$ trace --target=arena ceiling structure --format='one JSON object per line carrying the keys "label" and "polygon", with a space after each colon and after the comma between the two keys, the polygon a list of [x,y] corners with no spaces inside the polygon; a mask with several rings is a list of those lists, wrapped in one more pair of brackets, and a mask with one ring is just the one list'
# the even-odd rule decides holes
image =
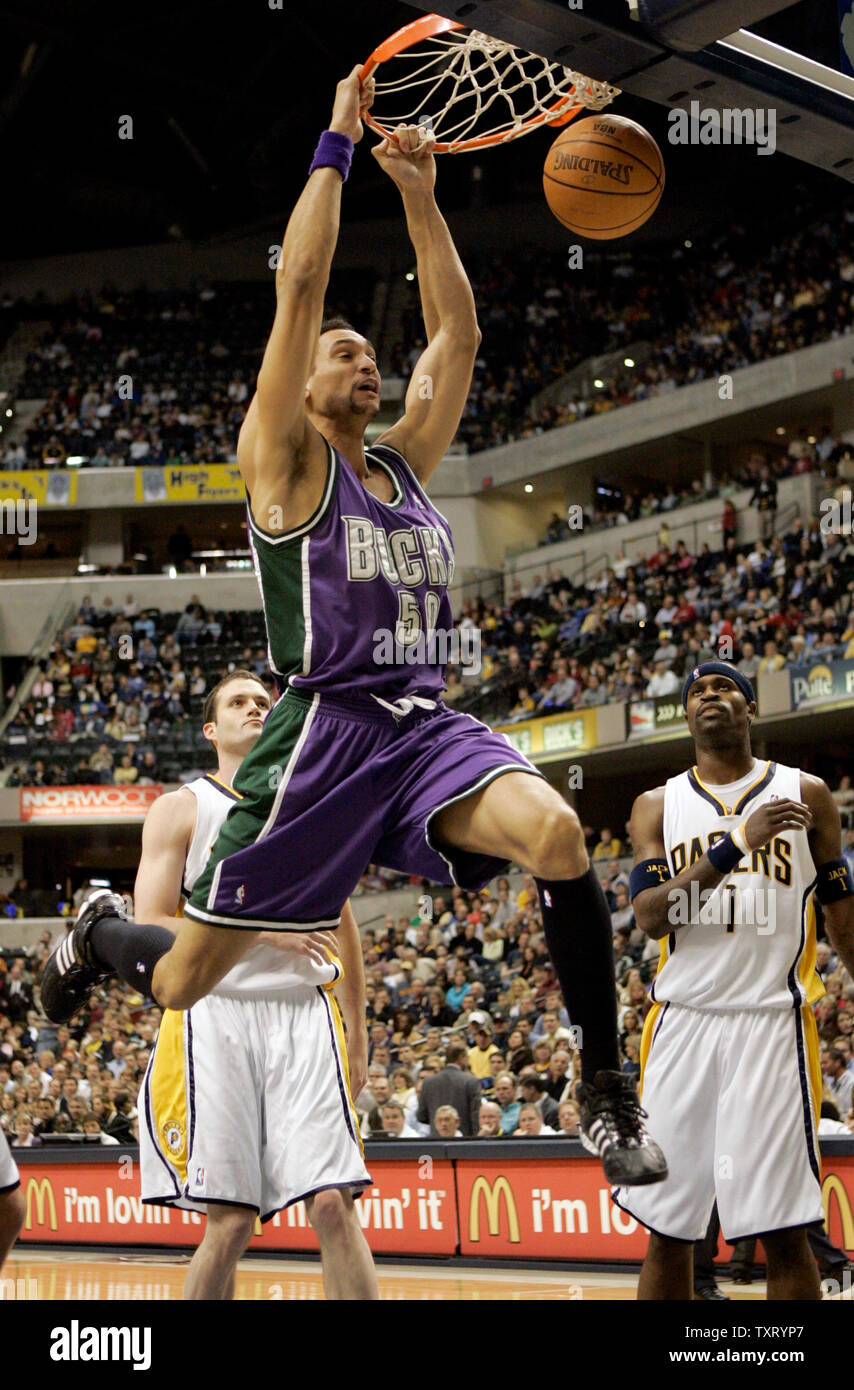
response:
{"label": "arena ceiling structure", "polygon": [[[837,8],[827,0],[802,0],[781,9],[778,0],[634,0],[608,0],[583,0],[583,9],[570,8],[565,0],[411,0],[347,0],[151,0],[144,6],[116,6],[106,0],[0,0],[0,168],[5,216],[0,221],[0,262],[85,249],[175,240],[228,239],[261,226],[282,229],[304,180],[316,136],[328,120],[336,81],[393,31],[430,8],[558,57],[573,52],[572,62],[620,85],[619,112],[642,122],[662,143],[668,107],[695,94],[707,102],[762,90],[760,58],[730,51],[711,35],[734,24],[733,15],[764,13],[753,28],[810,61],[832,65],[839,40]],[[670,147],[667,152],[668,202],[676,223],[656,219],[636,240],[679,232],[692,236],[732,206],[760,208],[769,216],[785,212],[787,179],[780,177],[779,162],[732,149],[723,157]],[[849,193],[854,173],[854,136],[849,117],[851,80],[840,76],[839,91],[829,92],[808,78],[784,79],[786,97],[802,103],[780,127],[779,148],[799,157],[789,158],[790,182],[825,189],[829,207]],[[450,211],[538,200],[548,131],[483,155],[445,158],[441,173],[443,206]],[[358,176],[347,186],[346,218],[366,221],[397,214],[396,194],[378,169],[359,152]],[[123,116],[133,117],[133,139],[121,139],[118,129]],[[765,71],[766,97],[778,78]]]}

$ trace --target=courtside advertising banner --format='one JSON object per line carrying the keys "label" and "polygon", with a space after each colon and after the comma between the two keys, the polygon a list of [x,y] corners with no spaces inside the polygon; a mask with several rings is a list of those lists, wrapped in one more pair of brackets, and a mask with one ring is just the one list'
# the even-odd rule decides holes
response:
{"label": "courtside advertising banner", "polygon": [[37,820],[62,821],[73,819],[143,819],[153,803],[163,792],[162,784],[143,786],[115,786],[111,785],[54,787],[21,787],[20,792],[20,820],[25,821]]}
{"label": "courtside advertising banner", "polygon": [[[513,1140],[506,1158],[490,1143],[490,1158],[435,1158],[406,1143],[415,1152],[403,1159],[374,1159],[367,1145],[367,1163],[373,1181],[356,1203],[360,1224],[374,1253],[477,1257],[488,1260],[641,1261],[646,1253],[647,1233],[629,1214],[613,1205],[596,1158],[559,1156],[543,1139],[541,1160],[512,1157]],[[40,1162],[37,1149],[16,1151],[27,1210],[21,1242],[169,1247],[197,1245],[202,1236],[204,1216],[198,1212],[143,1204],[139,1196],[139,1168],[135,1150],[119,1150],[113,1160]],[[854,1257],[854,1153],[824,1154],[822,1164],[822,1191],[830,1241]],[[270,1251],[318,1250],[303,1203],[297,1203],[257,1228],[250,1247]],[[727,1263],[732,1253],[721,1237],[718,1258]]]}
{"label": "courtside advertising banner", "polygon": [[[135,1150],[121,1151],[113,1161],[38,1165],[38,1157],[28,1152],[19,1166],[26,1205],[25,1225],[19,1238],[22,1242],[89,1243],[101,1245],[194,1246],[201,1240],[205,1216],[199,1212],[142,1203],[139,1193],[139,1166]],[[359,1219],[372,1251],[448,1255],[456,1252],[458,1241],[453,1164],[425,1156],[402,1162],[388,1161],[372,1162],[368,1147],[368,1166],[374,1181],[356,1202]],[[281,1251],[318,1250],[318,1244],[302,1201],[276,1214],[262,1226],[258,1220],[250,1248]]]}
{"label": "courtside advertising banner", "polygon": [[497,724],[494,731],[504,735],[514,748],[525,755],[535,757],[553,755],[563,752],[581,751],[596,748],[597,740],[595,710],[581,710],[576,712],[536,718],[514,725]]}

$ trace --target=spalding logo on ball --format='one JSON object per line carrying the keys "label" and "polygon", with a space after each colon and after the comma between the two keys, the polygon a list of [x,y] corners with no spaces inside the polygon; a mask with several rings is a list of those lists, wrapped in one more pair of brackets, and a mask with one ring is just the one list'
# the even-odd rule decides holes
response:
{"label": "spalding logo on ball", "polygon": [[544,192],[552,212],[565,227],[582,236],[593,239],[611,239],[627,235],[647,221],[659,203],[664,187],[664,167],[661,152],[653,137],[633,120],[609,114],[600,114],[569,125],[552,144],[545,162],[543,177]]}

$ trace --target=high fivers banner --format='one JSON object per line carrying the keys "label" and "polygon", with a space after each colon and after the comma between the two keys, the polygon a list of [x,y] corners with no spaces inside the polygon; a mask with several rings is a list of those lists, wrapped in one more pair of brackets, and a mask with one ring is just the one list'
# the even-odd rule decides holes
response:
{"label": "high fivers banner", "polygon": [[180,502],[245,502],[245,490],[237,464],[211,464],[207,465],[179,465],[160,468],[135,468],[135,493],[137,501],[146,503],[157,502],[171,503]]}

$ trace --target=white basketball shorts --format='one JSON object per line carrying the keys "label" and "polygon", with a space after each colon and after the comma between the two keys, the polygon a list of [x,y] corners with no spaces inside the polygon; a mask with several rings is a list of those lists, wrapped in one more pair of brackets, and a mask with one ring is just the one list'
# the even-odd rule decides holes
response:
{"label": "white basketball shorts", "polygon": [[724,1238],[731,1243],[748,1236],[823,1220],[817,1128],[822,1088],[817,1030],[811,1008],[714,1012],[668,1003],[655,1004],[645,1020],[641,1052],[641,1102],[648,1115],[648,1130],[664,1151],[670,1175],[662,1184],[613,1190],[613,1200],[654,1233],[692,1242],[704,1236],[716,1198]]}
{"label": "white basketball shorts", "polygon": [[327,988],[309,986],[266,998],[209,995],[187,1012],[166,1011],[141,1089],[139,1104],[140,1157],[143,1201],[204,1210],[208,1201],[255,1208],[263,1221],[282,1208],[332,1186],[358,1191],[370,1183],[350,1093],[344,1035],[337,1003]]}
{"label": "white basketball shorts", "polygon": [[0,1194],[11,1191],[21,1185],[17,1166],[12,1157],[8,1142],[4,1134],[0,1130]]}

